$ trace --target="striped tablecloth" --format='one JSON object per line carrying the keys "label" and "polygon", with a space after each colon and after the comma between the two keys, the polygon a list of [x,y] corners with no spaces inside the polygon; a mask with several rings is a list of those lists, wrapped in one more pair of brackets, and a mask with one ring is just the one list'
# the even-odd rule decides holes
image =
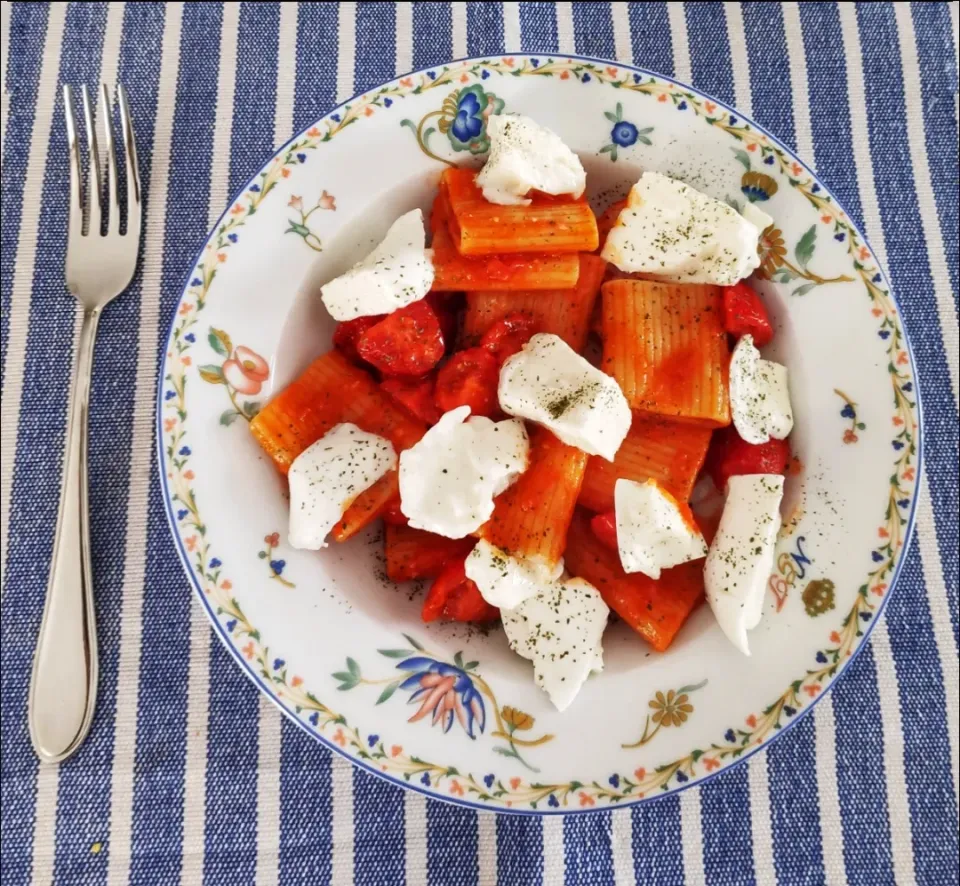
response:
{"label": "striped tablecloth", "polygon": [[[958,879],[958,388],[957,3],[322,3],[3,3],[2,206],[2,447],[0,485],[2,564],[2,835],[2,884],[88,883],[525,884],[956,884]],[[693,84],[752,115],[810,162],[866,232],[890,271],[918,361],[926,419],[926,466],[915,536],[897,592],[870,645],[821,705],[765,753],[698,788],[638,808],[565,820],[496,816],[442,805],[359,772],[283,721],[220,648],[181,571],[164,518],[152,438],[158,347],[195,248],[239,184],[282,142],[345,97],[412,68],[508,49],[572,52],[635,62]],[[91,737],[65,765],[40,767],[30,749],[25,712],[32,653],[41,613],[57,506],[67,396],[78,323],[63,282],[67,166],[59,84],[119,80],[131,92],[147,203],[145,252],[135,284],[104,314],[97,347],[90,432],[92,529],[101,658],[100,699]]]}

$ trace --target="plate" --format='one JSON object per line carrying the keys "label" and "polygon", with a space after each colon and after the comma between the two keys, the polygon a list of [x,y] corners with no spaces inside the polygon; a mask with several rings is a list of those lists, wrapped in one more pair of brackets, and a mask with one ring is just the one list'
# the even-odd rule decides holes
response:
{"label": "plate", "polygon": [[[256,684],[304,731],[368,771],[436,798],[481,808],[528,813],[571,813],[641,802],[700,782],[755,752],[808,712],[864,645],[892,590],[910,536],[920,472],[920,405],[910,348],[885,276],[863,235],[816,176],[771,135],[734,109],[672,79],[620,64],[577,57],[519,55],[459,61],[410,74],[353,98],[286,144],[235,198],[200,249],[172,319],[158,393],[159,463],[169,523],[186,571],[221,640]],[[367,252],[399,214],[415,206],[428,207],[444,164],[482,163],[490,114],[524,112],[555,131],[583,157],[595,209],[621,197],[644,169],[659,170],[736,205],[754,201],[775,219],[763,236],[757,281],[778,331],[767,356],[788,364],[797,426],[791,440],[800,468],[787,482],[782,530],[761,624],[751,635],[752,658],[743,657],[725,640],[706,606],[698,609],[667,654],[657,655],[620,623],[607,628],[604,673],[590,680],[570,709],[560,715],[533,682],[530,665],[509,651],[502,631],[420,623],[418,588],[393,586],[383,574],[379,528],[318,553],[295,551],[286,543],[287,503],[283,484],[246,429],[253,414],[329,345],[333,325],[316,296],[318,286]],[[438,715],[447,701],[463,714],[451,723]]]}

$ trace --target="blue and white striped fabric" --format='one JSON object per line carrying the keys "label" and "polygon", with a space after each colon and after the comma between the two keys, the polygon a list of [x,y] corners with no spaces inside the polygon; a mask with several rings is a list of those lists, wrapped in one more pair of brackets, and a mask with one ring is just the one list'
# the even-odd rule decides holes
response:
{"label": "blue and white striped fabric", "polygon": [[[0,884],[44,884],[511,884],[956,884],[958,880],[958,389],[958,359],[957,3],[282,3],[117,3],[2,3],[2,185],[0,498],[2,770]],[[637,63],[688,82],[751,114],[812,164],[865,231],[892,275],[919,366],[926,421],[926,476],[921,489],[916,533],[897,591],[868,648],[811,716],[761,754],[703,786],[636,809],[563,820],[494,816],[439,804],[359,772],[280,719],[216,642],[180,568],[164,519],[152,439],[158,348],[192,254],[234,190],[282,142],[340,100],[411,68],[507,49],[573,52]],[[119,80],[128,85],[136,118],[147,213],[143,264],[130,291],[105,312],[97,348],[90,433],[92,529],[101,657],[100,700],[91,736],[77,756],[58,767],[39,766],[30,748],[25,713],[32,654],[42,608],[57,505],[67,396],[78,323],[62,282],[67,170],[59,85]]]}

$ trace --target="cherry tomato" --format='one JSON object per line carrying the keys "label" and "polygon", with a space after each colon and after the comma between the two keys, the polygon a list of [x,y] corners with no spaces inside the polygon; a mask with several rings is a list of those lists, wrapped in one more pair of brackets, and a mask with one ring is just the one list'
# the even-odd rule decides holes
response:
{"label": "cherry tomato", "polygon": [[357,342],[365,332],[382,321],[385,315],[375,315],[377,316],[359,317],[351,320],[338,323],[333,338],[333,345],[354,362],[361,362],[361,358],[357,350]]}
{"label": "cherry tomato", "polygon": [[618,551],[618,542],[615,511],[608,511],[608,512],[596,514],[590,521],[591,528],[594,534],[601,543],[615,551]]}
{"label": "cherry tomato", "polygon": [[384,379],[379,387],[398,401],[414,415],[430,425],[436,424],[441,415],[434,402],[435,378],[431,375],[418,379],[410,379],[393,377]]}
{"label": "cherry tomato", "polygon": [[402,512],[399,498],[395,498],[388,503],[381,514],[384,522],[398,526],[404,526],[408,525],[408,519]]}
{"label": "cherry tomato", "polygon": [[482,347],[468,349],[454,354],[438,373],[436,386],[435,403],[442,413],[463,405],[470,405],[472,415],[493,416],[498,410],[497,390],[499,378],[499,368],[496,358]]}
{"label": "cherry tomato", "polygon": [[479,345],[491,352],[497,360],[500,365],[510,356],[520,351],[537,330],[534,319],[528,315],[518,312],[513,312],[496,321],[484,334]]}
{"label": "cherry tomato", "polygon": [[398,310],[364,332],[357,341],[357,351],[362,358],[386,375],[422,376],[432,369],[444,354],[444,340],[439,321],[432,308],[425,301],[420,300]]}
{"label": "cherry tomato", "polygon": [[706,466],[718,490],[724,491],[729,476],[764,473],[784,474],[790,457],[789,443],[785,440],[771,439],[763,444],[749,444],[741,438],[732,425],[715,433],[708,452]]}
{"label": "cherry tomato", "polygon": [[474,582],[466,577],[465,568],[465,557],[448,561],[434,582],[425,599],[421,614],[424,622],[430,622],[440,619],[464,622],[482,622],[494,620],[499,617],[499,610],[485,602]]}
{"label": "cherry tomato", "polygon": [[742,281],[733,286],[724,288],[723,296],[724,310],[724,324],[727,332],[737,337],[749,334],[753,336],[754,343],[758,348],[773,340],[773,330],[763,303],[758,295]]}

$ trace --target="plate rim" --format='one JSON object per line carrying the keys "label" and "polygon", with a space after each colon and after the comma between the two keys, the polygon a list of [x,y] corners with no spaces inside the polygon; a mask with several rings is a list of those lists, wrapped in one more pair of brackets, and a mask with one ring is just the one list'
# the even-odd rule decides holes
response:
{"label": "plate rim", "polygon": [[[870,641],[873,632],[896,589],[913,542],[924,466],[924,428],[920,370],[890,275],[864,232],[862,222],[856,223],[821,176],[770,131],[732,105],[680,79],[626,62],[572,53],[530,50],[461,57],[410,70],[360,91],[336,105],[278,147],[243,180],[244,184],[234,192],[220,215],[206,233],[185,273],[168,324],[157,378],[155,435],[158,473],[168,527],[182,567],[219,641],[256,687],[302,732],[364,771],[388,783],[437,801],[488,813],[527,816],[566,816],[587,815],[636,807],[700,787],[742,765],[805,719],[837,684]],[[539,59],[543,57],[607,65],[663,80],[685,88],[750,124],[795,161],[825,190],[839,210],[846,215],[870,252],[887,287],[888,297],[896,309],[905,347],[913,374],[916,418],[916,464],[914,493],[911,497],[902,548],[885,592],[858,645],[828,684],[771,737],[716,770],[681,785],[646,795],[635,795],[603,806],[524,809],[441,794],[389,774],[351,753],[310,726],[281,703],[231,641],[197,579],[179,534],[165,469],[166,457],[163,445],[163,394],[168,357],[165,349],[172,336],[177,318],[177,310],[207,243],[262,169],[310,129],[365,95],[406,78],[462,63],[481,62],[506,58]]]}

